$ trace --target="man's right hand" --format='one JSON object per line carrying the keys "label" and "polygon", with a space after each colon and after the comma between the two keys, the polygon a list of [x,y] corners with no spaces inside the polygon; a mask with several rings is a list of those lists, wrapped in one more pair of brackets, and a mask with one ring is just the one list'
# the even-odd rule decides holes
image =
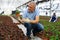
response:
{"label": "man's right hand", "polygon": [[22,19],[18,18],[18,22],[19,20],[21,23],[25,23],[24,22]]}

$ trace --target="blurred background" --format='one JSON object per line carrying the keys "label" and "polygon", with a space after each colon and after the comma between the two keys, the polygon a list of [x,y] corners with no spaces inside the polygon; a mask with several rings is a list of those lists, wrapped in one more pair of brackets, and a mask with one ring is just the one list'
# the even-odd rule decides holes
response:
{"label": "blurred background", "polygon": [[[7,14],[8,15],[12,14],[12,11],[16,10],[17,9],[21,11],[23,10],[28,6],[26,6],[28,3],[32,1],[35,1],[37,5],[37,7],[40,9],[40,14],[41,16],[51,16],[53,13],[56,13],[56,15],[59,17],[60,16],[60,0],[0,0],[0,15],[1,13]],[[9,12],[7,13],[7,12]],[[8,14],[9,13],[9,14]],[[22,13],[21,13],[22,14]]]}
{"label": "blurred background", "polygon": [[[43,16],[50,16],[55,12],[58,17],[60,16],[60,0],[0,0],[0,15],[4,10],[4,14],[5,14],[10,15],[12,12],[13,11],[17,9],[21,11],[25,9],[27,4],[32,1],[35,1],[37,5],[37,6],[40,10],[40,15]],[[7,13],[5,12],[10,11]],[[22,14],[22,13],[21,12],[21,14]],[[8,13],[9,13],[9,14],[8,14]]]}

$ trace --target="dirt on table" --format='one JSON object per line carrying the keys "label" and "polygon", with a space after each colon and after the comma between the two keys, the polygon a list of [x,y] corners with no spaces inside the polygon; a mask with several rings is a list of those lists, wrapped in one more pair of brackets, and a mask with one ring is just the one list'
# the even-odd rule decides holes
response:
{"label": "dirt on table", "polygon": [[18,28],[16,24],[13,23],[12,19],[8,16],[0,16],[0,40],[28,40],[27,36],[25,36],[22,30]]}

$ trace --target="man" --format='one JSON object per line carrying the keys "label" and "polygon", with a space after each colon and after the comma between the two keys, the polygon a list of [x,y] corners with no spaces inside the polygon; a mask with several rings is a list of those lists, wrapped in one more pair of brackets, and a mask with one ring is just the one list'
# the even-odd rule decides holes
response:
{"label": "man", "polygon": [[[29,37],[27,38],[32,38],[30,37],[31,33],[31,29],[32,31],[34,36],[35,36],[35,33],[37,33],[43,30],[44,29],[43,25],[39,23],[39,10],[36,6],[36,3],[35,2],[32,2],[28,3],[27,7],[28,5],[27,9],[23,12],[22,18],[22,22],[23,21],[25,26],[27,29],[27,33],[25,34]],[[32,29],[33,29],[34,30],[32,30]]]}
{"label": "man", "polygon": [[49,21],[50,22],[56,22],[57,20],[56,14],[54,12],[52,16]]}

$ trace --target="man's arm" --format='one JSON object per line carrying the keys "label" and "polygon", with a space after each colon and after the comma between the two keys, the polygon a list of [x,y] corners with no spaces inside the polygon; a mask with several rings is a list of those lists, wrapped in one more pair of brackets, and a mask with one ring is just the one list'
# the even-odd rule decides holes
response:
{"label": "man's arm", "polygon": [[23,22],[33,23],[34,24],[39,22],[39,16],[36,16],[35,20],[31,20],[23,18],[22,21]]}
{"label": "man's arm", "polygon": [[38,23],[39,21],[39,16],[36,16],[35,20],[30,20],[30,23]]}

